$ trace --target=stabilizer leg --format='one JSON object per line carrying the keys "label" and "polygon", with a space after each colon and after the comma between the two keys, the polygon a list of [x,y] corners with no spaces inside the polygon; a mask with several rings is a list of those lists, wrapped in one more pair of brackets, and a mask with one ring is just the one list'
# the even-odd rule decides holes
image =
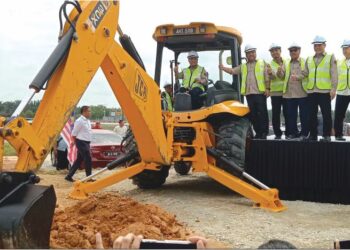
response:
{"label": "stabilizer leg", "polygon": [[244,170],[240,168],[234,163],[230,161],[214,149],[212,148],[207,148],[207,153],[217,159],[223,161],[234,169],[237,174],[247,179],[252,182],[256,185],[262,189],[260,189],[229,173],[213,165],[209,165],[207,173],[210,177],[227,187],[234,191],[251,200],[255,202],[254,206],[275,212],[279,212],[283,211],[287,209],[282,203],[279,198],[278,191],[277,189],[271,189],[248,174]]}
{"label": "stabilizer leg", "polygon": [[117,183],[121,181],[132,177],[138,174],[144,170],[146,165],[142,162],[141,162],[129,167],[128,167],[120,171],[118,171],[112,174],[111,175],[101,179],[94,182],[85,182],[77,181],[74,183],[74,187],[72,191],[69,195],[70,198],[82,200],[87,198],[89,193],[93,193],[98,191],[102,189]]}

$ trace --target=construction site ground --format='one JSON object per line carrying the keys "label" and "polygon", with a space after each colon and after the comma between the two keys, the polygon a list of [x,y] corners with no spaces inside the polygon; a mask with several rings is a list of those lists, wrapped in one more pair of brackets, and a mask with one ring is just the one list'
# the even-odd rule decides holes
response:
{"label": "construction site ground", "polygon": [[[140,225],[132,217],[134,213],[137,219],[142,214],[147,217],[154,215],[152,223],[159,220],[161,227],[171,227],[161,229],[162,235],[158,229],[147,231],[148,237],[182,239],[191,234],[199,234],[211,239],[214,247],[255,248],[270,239],[281,239],[289,241],[299,248],[332,248],[332,242],[336,239],[344,240],[350,238],[350,206],[343,205],[315,203],[298,201],[282,201],[289,209],[281,213],[274,213],[251,207],[252,203],[248,200],[220,185],[203,174],[191,174],[187,176],[179,176],[172,169],[165,185],[161,188],[156,190],[142,190],[133,185],[130,179],[107,188],[87,201],[81,202],[69,199],[67,196],[73,185],[63,179],[67,171],[56,171],[47,160],[38,173],[42,180],[41,184],[45,185],[50,184],[54,185],[58,199],[58,206],[56,213],[53,232],[56,239],[52,247],[70,247],[74,245],[63,245],[62,241],[65,237],[74,238],[74,235],[59,235],[56,230],[58,224],[68,232],[70,227],[78,227],[77,222],[73,223],[69,218],[78,216],[81,220],[85,215],[88,222],[94,217],[95,223],[102,224],[112,216],[117,216],[119,210],[127,219],[124,223],[131,223],[130,227],[119,228],[115,225],[115,230],[134,230],[138,233],[143,232]],[[78,179],[84,177],[84,170],[73,176]],[[11,165],[13,158],[7,158],[7,165]],[[87,243],[87,245],[75,245],[79,248],[92,246]],[[100,228],[104,231],[114,230],[113,228]],[[93,238],[92,232],[85,237]],[[78,215],[77,210],[84,212]],[[113,215],[108,211],[115,211]],[[134,212],[141,210],[146,212]],[[128,209],[132,207],[137,209]],[[84,228],[88,230],[89,226]]]}

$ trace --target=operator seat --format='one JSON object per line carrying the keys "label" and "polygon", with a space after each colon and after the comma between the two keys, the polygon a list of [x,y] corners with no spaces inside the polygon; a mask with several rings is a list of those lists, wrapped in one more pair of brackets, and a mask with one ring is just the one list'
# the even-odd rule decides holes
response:
{"label": "operator seat", "polygon": [[225,81],[217,81],[214,85],[208,89],[206,98],[205,102],[205,106],[209,107],[222,102],[229,100],[239,100],[239,96],[238,92],[234,90],[234,89],[230,83]]}

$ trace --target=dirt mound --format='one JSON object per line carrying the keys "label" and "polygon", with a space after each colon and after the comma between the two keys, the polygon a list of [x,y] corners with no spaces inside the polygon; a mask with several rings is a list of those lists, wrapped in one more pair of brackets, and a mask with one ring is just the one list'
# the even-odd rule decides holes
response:
{"label": "dirt mound", "polygon": [[168,213],[155,205],[145,204],[141,204],[130,198],[114,194],[105,194],[101,195],[97,195],[66,209],[63,210],[58,207],[55,212],[51,233],[51,248],[95,248],[95,233],[100,232],[103,238],[105,248],[111,248],[113,240],[121,235],[125,235],[130,232],[137,234],[143,234],[145,238],[162,240],[167,239],[178,239],[184,240],[191,233],[184,226],[176,220],[176,216]]}

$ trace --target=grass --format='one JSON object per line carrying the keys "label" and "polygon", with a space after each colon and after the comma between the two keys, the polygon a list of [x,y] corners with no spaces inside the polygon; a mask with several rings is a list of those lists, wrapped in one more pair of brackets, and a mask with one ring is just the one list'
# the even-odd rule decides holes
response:
{"label": "grass", "polygon": [[14,148],[7,142],[5,142],[4,147],[4,156],[16,156],[16,152]]}

